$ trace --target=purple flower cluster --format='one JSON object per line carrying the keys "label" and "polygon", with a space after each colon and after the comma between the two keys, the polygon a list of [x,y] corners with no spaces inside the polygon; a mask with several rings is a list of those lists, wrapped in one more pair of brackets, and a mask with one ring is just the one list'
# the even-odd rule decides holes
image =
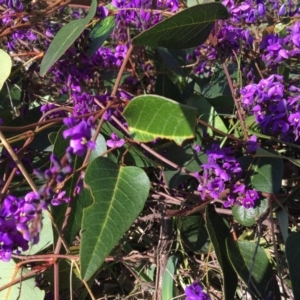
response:
{"label": "purple flower cluster", "polygon": [[203,290],[200,284],[196,281],[190,285],[185,288],[185,290],[186,300],[209,300],[211,299]]}
{"label": "purple flower cluster", "polygon": [[255,121],[259,124],[262,129],[263,133],[269,134],[273,136],[277,136],[284,141],[296,141],[299,137],[299,133],[300,123],[299,125],[300,111],[299,103],[300,97],[300,88],[293,85],[286,87],[284,84],[283,76],[277,75],[272,75],[267,78],[260,80],[259,84],[251,84],[246,86],[240,90],[241,96],[241,103],[246,111],[255,116]]}
{"label": "purple flower cluster", "polygon": [[[247,53],[253,50],[254,41],[258,39],[249,29],[249,24],[258,25],[269,22],[267,16],[273,16],[275,20],[281,16],[299,16],[300,12],[300,3],[290,0],[285,2],[276,0],[263,1],[259,0],[255,1],[251,0],[241,1],[223,0],[222,4],[227,7],[231,17],[226,21],[216,22],[214,30],[212,32],[217,39],[219,49],[219,53],[216,52],[216,48],[212,44],[208,43],[201,45],[195,49],[193,56],[188,55],[188,60],[196,60],[197,62],[193,70],[195,74],[207,77],[213,73],[213,65],[220,53],[227,58],[239,54],[242,48],[243,53]],[[299,22],[295,21],[291,25],[287,27],[287,33],[285,38],[272,33],[264,36],[260,45],[260,50],[262,53],[262,59],[265,63],[267,67],[271,66],[275,67],[284,60],[295,57],[299,54],[300,37]]]}
{"label": "purple flower cluster", "polygon": [[77,124],[77,120],[73,117],[69,118],[65,118],[64,121],[65,125],[70,128],[68,129],[67,129],[63,132],[63,136],[66,140],[66,138],[70,138],[70,152],[75,155],[80,156],[84,155],[84,154],[88,148],[93,149],[95,148],[95,142],[91,141],[92,133],[92,125],[91,120],[87,121],[83,120],[78,123]]}
{"label": "purple flower cluster", "polygon": [[[127,30],[128,26],[133,25],[137,30],[141,31],[145,30],[161,21],[162,17],[161,12],[157,10],[154,13],[150,10],[155,8],[151,6],[153,2],[146,0],[112,0],[112,5],[118,8],[119,10],[115,20],[116,25],[112,36],[115,40],[123,42],[127,42],[129,39]],[[179,7],[179,3],[178,0],[166,0],[168,1],[156,0],[156,5],[159,10],[169,10],[173,12],[177,11]]]}
{"label": "purple flower cluster", "polygon": [[41,227],[42,210],[45,210],[50,203],[54,206],[70,202],[70,198],[66,196],[66,191],[54,192],[49,185],[52,181],[59,183],[63,181],[66,176],[71,173],[72,169],[68,163],[63,167],[58,159],[53,155],[51,155],[50,160],[52,164],[51,168],[43,172],[36,170],[34,172],[37,176],[39,178],[46,182],[39,190],[37,193],[32,191],[28,193],[23,197],[16,197],[12,195],[6,195],[3,200],[0,211],[0,259],[3,261],[9,261],[13,252],[18,254],[29,249],[29,243],[37,244],[39,240],[39,235]]}
{"label": "purple flower cluster", "polygon": [[276,34],[272,33],[264,37],[261,43],[260,48],[262,52],[262,59],[268,68],[270,66],[276,67],[281,62],[288,59],[292,58],[296,58],[300,53],[300,22],[296,21],[286,28],[287,33],[286,33],[285,37],[280,37]]}
{"label": "purple flower cluster", "polygon": [[212,144],[211,150],[207,150],[208,160],[206,164],[202,164],[203,172],[202,176],[200,176],[200,183],[197,190],[200,191],[203,201],[208,196],[218,200],[221,193],[225,191],[228,187],[230,191],[227,197],[227,201],[223,203],[224,207],[230,207],[234,205],[242,205],[246,208],[254,207],[255,201],[259,199],[257,191],[247,189],[245,184],[241,183],[240,181],[242,177],[243,173],[239,163],[236,158],[232,155],[230,147],[221,149],[218,144]]}

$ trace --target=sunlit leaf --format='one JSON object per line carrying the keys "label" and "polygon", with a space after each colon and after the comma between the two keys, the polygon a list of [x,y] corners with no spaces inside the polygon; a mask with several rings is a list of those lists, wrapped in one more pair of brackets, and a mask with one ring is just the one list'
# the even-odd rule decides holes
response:
{"label": "sunlit leaf", "polygon": [[152,95],[142,95],[144,96],[139,96],[130,101],[130,102],[125,109],[123,115],[128,124],[129,130],[134,140],[141,142],[147,142],[155,140],[157,138],[161,138],[173,140],[178,144],[180,144],[186,139],[193,138],[195,134],[194,132],[196,121],[196,109],[185,105],[180,104],[172,100],[163,97]]}
{"label": "sunlit leaf", "polygon": [[[0,292],[0,299],[13,300],[19,299],[26,300],[43,300],[45,296],[45,291],[43,291],[37,287],[36,281],[34,277],[27,278],[23,278],[21,283],[17,282],[9,288],[5,289]],[[21,268],[17,269],[17,265],[12,259],[8,262],[4,262],[0,260],[0,287],[2,287],[6,284],[10,283],[13,280],[21,277],[25,275],[29,272],[26,268]]]}
{"label": "sunlit leaf", "polygon": [[272,269],[272,267],[266,254],[262,247],[259,246],[254,243],[246,241],[241,242],[241,241],[236,242],[230,239],[227,239],[226,242],[227,253],[233,267],[243,281],[248,287],[251,293],[255,295],[259,299],[267,299],[267,298],[271,290],[273,299],[281,299],[280,296],[275,273]]}
{"label": "sunlit leaf", "polygon": [[115,24],[114,20],[114,16],[110,16],[108,17],[107,17],[102,20],[94,27],[89,36],[89,38],[91,41],[90,45],[89,43],[89,48],[86,54],[90,57],[101,47],[107,38],[112,32]]}
{"label": "sunlit leaf", "polygon": [[61,28],[56,35],[50,45],[41,63],[40,70],[40,76],[44,76],[50,68],[65,52],[74,42],[78,38],[85,28],[86,26],[92,19],[95,14],[97,6],[97,0],[92,0],[91,6],[89,12],[85,18],[83,19],[71,21],[71,22]]}
{"label": "sunlit leaf", "polygon": [[9,76],[11,72],[12,65],[12,61],[10,56],[4,51],[1,48],[0,50],[0,86],[0,90],[2,89],[3,85]]}
{"label": "sunlit leaf", "polygon": [[221,19],[228,19],[228,14],[227,10],[221,3],[207,3],[194,6],[184,10],[169,18],[161,22],[140,34],[133,39],[133,45],[141,45],[156,47],[163,47],[175,49],[191,48],[204,43],[208,37],[210,33],[215,21]]}
{"label": "sunlit leaf", "polygon": [[142,169],[135,167],[126,167],[120,166],[103,157],[100,157],[91,162],[87,169],[84,180],[85,184],[88,188],[93,200],[93,204],[83,210],[83,214],[80,249],[81,276],[84,280],[88,280],[100,267],[107,256],[136,218],[141,211],[147,198],[150,187],[150,183],[146,174]]}

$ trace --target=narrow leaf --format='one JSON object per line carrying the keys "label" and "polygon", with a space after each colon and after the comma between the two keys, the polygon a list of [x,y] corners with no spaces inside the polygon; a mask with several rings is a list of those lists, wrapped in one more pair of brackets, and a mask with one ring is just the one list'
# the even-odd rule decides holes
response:
{"label": "narrow leaf", "polygon": [[12,61],[10,56],[6,52],[1,49],[0,50],[0,88],[0,92],[3,86],[3,85],[9,76],[11,72],[12,65]]}
{"label": "narrow leaf", "polygon": [[272,269],[271,265],[267,256],[265,252],[262,247],[258,246],[254,243],[246,241],[242,242],[240,241],[236,242],[227,238],[226,243],[227,253],[232,265],[238,274],[244,282],[248,287],[251,293],[255,295],[259,299],[266,299],[271,291],[274,298],[271,299],[280,299],[279,289],[277,283],[275,273]]}
{"label": "narrow leaf", "polygon": [[226,252],[225,239],[231,239],[230,232],[228,226],[223,218],[215,214],[209,212],[207,207],[206,212],[206,224],[208,233],[211,241],[214,247],[215,252],[223,274],[223,282],[224,280],[223,289],[223,299],[230,300],[234,299],[234,297],[238,282],[236,274],[230,263],[229,259]]}
{"label": "narrow leaf", "polygon": [[157,46],[175,49],[181,49],[194,47],[205,42],[210,33],[215,21],[221,19],[228,19],[228,14],[227,10],[221,3],[205,3],[207,4],[196,5],[184,10],[169,18],[161,22],[140,34],[133,39],[133,45],[159,47]]}
{"label": "narrow leaf", "polygon": [[300,284],[299,286],[300,278],[300,271],[299,273],[300,265],[300,258],[299,254],[300,250],[300,232],[296,232],[298,233],[293,233],[288,236],[286,243],[286,257],[288,262],[289,268],[289,272],[292,284],[293,291],[294,295],[294,299],[299,300],[300,298]]}
{"label": "narrow leaf", "polygon": [[89,38],[91,42],[89,46],[89,50],[87,51],[87,55],[90,57],[94,55],[94,54],[103,44],[107,38],[112,32],[115,24],[114,21],[114,16],[111,16],[107,17],[102,20],[94,27],[89,36]]}
{"label": "narrow leaf", "polygon": [[174,286],[174,275],[176,271],[177,261],[178,263],[178,257],[174,256],[170,256],[168,259],[165,271],[164,272],[162,284],[162,300],[166,300],[173,299],[175,295],[174,294],[173,290]]}
{"label": "narrow leaf", "polygon": [[83,210],[82,230],[82,236],[80,248],[81,275],[84,280],[88,280],[99,268],[102,264],[107,256],[125,232],[131,225],[141,211],[147,198],[150,187],[150,183],[146,174],[142,169],[135,167],[126,167],[120,166],[103,157],[100,157],[91,162],[87,169],[84,180],[90,191],[93,199],[93,204]]}
{"label": "narrow leaf", "polygon": [[40,76],[44,76],[50,68],[65,52],[74,42],[78,38],[85,28],[87,24],[91,21],[95,14],[97,6],[97,0],[92,0],[91,6],[88,15],[83,19],[73,21],[62,27],[58,32],[54,38],[47,51],[41,63],[40,70]]}
{"label": "narrow leaf", "polygon": [[163,97],[152,95],[142,95],[144,96],[139,96],[130,101],[130,102],[125,109],[123,115],[128,124],[129,130],[134,140],[141,142],[149,142],[154,140],[157,138],[162,138],[174,140],[179,145],[186,139],[193,138],[195,134],[194,130],[196,123],[196,109],[185,105],[183,105],[169,99]]}

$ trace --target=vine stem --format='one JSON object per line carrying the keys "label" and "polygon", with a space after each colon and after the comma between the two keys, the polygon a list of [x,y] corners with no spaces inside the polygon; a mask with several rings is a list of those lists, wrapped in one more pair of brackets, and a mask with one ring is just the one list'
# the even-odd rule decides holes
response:
{"label": "vine stem", "polygon": [[9,143],[7,141],[1,130],[0,131],[0,138],[4,146],[12,158],[30,186],[32,190],[36,193],[38,193],[38,190],[35,184],[25,168],[19,158],[15,153],[13,149]]}
{"label": "vine stem", "polygon": [[226,78],[230,88],[237,112],[242,128],[244,135],[244,137],[247,141],[248,139],[248,135],[247,131],[243,118],[240,104],[235,96],[235,93],[232,81],[226,65],[224,61],[222,64],[222,65]]}
{"label": "vine stem", "polygon": [[129,60],[129,58],[133,50],[133,45],[131,45],[128,50],[122,64],[115,82],[111,95],[113,97],[115,97],[116,93],[122,77],[122,75],[125,69],[126,65]]}

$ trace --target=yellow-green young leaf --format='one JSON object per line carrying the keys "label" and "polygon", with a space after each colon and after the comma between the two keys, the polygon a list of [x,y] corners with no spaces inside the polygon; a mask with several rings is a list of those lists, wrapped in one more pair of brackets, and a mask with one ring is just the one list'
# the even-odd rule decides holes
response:
{"label": "yellow-green young leaf", "polygon": [[97,0],[92,0],[91,6],[88,15],[83,19],[73,21],[62,27],[58,32],[54,38],[47,51],[41,63],[40,72],[40,76],[44,76],[50,68],[64,53],[73,43],[80,35],[82,33],[86,26],[92,19],[95,14],[97,6]]}
{"label": "yellow-green young leaf", "polygon": [[87,281],[100,267],[106,258],[122,236],[126,232],[142,210],[148,195],[150,187],[150,182],[148,177],[144,171],[140,168],[131,166],[127,167],[120,166],[104,157],[99,157],[92,161],[87,169],[84,180],[85,185],[89,188],[85,191],[89,191],[93,200],[93,204],[83,210],[82,228],[81,233],[80,255],[81,275],[83,279]]}
{"label": "yellow-green young leaf", "polygon": [[[21,283],[17,282],[9,288],[4,289],[0,293],[0,299],[13,300],[19,299],[26,300],[43,300],[45,296],[45,291],[44,291],[37,287],[36,282],[34,277],[27,278],[23,278]],[[6,284],[10,283],[13,280],[25,276],[28,271],[26,268],[19,268],[17,272],[17,265],[12,259],[8,262],[4,262],[0,260],[0,287],[2,287]]]}
{"label": "yellow-green young leaf", "polygon": [[196,109],[185,105],[180,104],[174,101],[164,97],[153,95],[143,95],[137,97],[130,101],[130,102],[125,109],[123,115],[127,122],[130,133],[134,140],[141,142],[149,142],[159,138],[174,140],[177,144],[181,145],[184,140],[192,138],[195,136],[196,115]]}
{"label": "yellow-green young leaf", "polygon": [[181,49],[194,47],[205,42],[210,33],[215,21],[219,19],[228,19],[228,11],[222,4],[214,2],[213,3],[209,3],[197,5],[184,10],[169,18],[161,22],[140,34],[133,39],[133,45],[138,45],[140,46],[145,45],[155,47],[164,47],[174,49]]}
{"label": "yellow-green young leaf", "polygon": [[3,85],[9,76],[11,71],[12,63],[11,57],[4,51],[1,48],[0,50],[0,90],[2,89]]}

